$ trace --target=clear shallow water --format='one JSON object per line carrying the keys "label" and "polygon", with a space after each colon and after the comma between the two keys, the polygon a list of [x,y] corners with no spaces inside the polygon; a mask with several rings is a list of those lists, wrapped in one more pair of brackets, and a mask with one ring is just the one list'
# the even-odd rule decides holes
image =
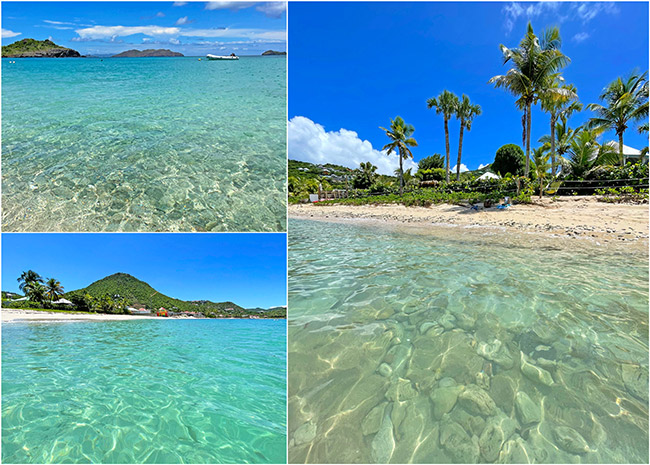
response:
{"label": "clear shallow water", "polygon": [[2,150],[3,230],[12,231],[285,231],[286,227],[286,57],[242,57],[238,62],[210,61],[188,58],[75,59],[17,59],[14,65],[2,60]]}
{"label": "clear shallow water", "polygon": [[477,463],[648,463],[648,257],[644,254],[615,254],[565,241],[572,248],[559,248],[560,241],[512,243],[512,235],[483,236],[452,230],[436,235],[411,235],[355,225],[291,220],[289,236],[289,461],[293,463]]}
{"label": "clear shallow water", "polygon": [[70,322],[62,323],[5,323],[2,327],[2,463],[286,463],[286,321],[196,320],[189,321]]}

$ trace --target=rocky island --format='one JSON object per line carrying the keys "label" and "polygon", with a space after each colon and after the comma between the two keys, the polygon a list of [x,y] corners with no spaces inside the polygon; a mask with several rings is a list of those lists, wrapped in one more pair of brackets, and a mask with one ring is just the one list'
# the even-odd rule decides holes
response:
{"label": "rocky island", "polygon": [[287,52],[285,51],[283,52],[271,50],[268,50],[264,52],[263,51],[262,56],[277,55],[287,55]]}
{"label": "rocky island", "polygon": [[57,45],[49,40],[40,41],[34,39],[26,38],[6,46],[2,46],[2,58],[24,58],[28,57],[43,58],[81,57],[80,53],[75,50]]}
{"label": "rocky island", "polygon": [[125,51],[113,56],[113,58],[140,57],[183,57],[183,54],[166,49],[147,49],[142,51],[133,49],[131,50]]}

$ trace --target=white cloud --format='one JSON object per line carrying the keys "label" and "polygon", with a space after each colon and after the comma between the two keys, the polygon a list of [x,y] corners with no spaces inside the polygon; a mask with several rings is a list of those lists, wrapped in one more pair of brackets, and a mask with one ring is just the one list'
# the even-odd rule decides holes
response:
{"label": "white cloud", "polygon": [[[476,169],[481,169],[486,167],[490,164],[479,164],[478,168]],[[462,164],[461,165],[462,167]]]}
{"label": "white cloud", "polygon": [[585,32],[581,32],[574,35],[572,39],[576,42],[579,43],[580,43],[584,41],[590,37],[590,35],[589,34]]}
{"label": "white cloud", "polygon": [[[461,163],[460,168],[460,172],[465,172],[469,171],[469,170],[466,165]],[[458,165],[454,165],[450,170],[450,172],[455,173]]]}
{"label": "white cloud", "polygon": [[265,14],[267,17],[278,18],[286,11],[287,5],[285,1],[259,2],[227,1],[213,1],[207,3],[205,7],[206,10],[213,10],[228,9],[232,11],[236,11],[256,6],[256,10]]}
{"label": "white cloud", "polygon": [[210,10],[229,9],[233,11],[236,11],[254,6],[258,2],[228,1],[212,1],[206,3],[205,9]]}
{"label": "white cloud", "polygon": [[[356,132],[345,129],[337,131],[325,131],[324,127],[303,116],[296,116],[289,121],[288,136],[288,150],[289,158],[318,164],[331,163],[340,165],[355,169],[359,167],[360,163],[369,161],[378,168],[377,172],[381,174],[392,175],[399,166],[399,162],[396,155],[387,156],[385,152],[373,148],[369,141],[360,139]],[[410,160],[404,160],[404,169],[413,168],[414,173],[417,169],[417,164]]]}
{"label": "white cloud", "polygon": [[156,14],[157,15],[155,16],[160,18],[165,17],[165,14],[161,12],[159,12]]}
{"label": "white cloud", "polygon": [[[616,14],[620,11],[614,2],[562,2],[544,1],[536,3],[523,3],[511,2],[507,4],[501,9],[504,16],[504,26],[507,35],[511,32],[515,24],[520,17],[529,20],[545,15],[555,23],[559,23],[569,20],[581,21],[586,24],[602,12],[606,14]],[[560,14],[561,8],[564,14]]]}
{"label": "white cloud", "polygon": [[256,7],[256,10],[262,12],[267,16],[273,18],[280,18],[287,8],[287,3],[283,1],[277,2],[267,2],[260,5]]}
{"label": "white cloud", "polygon": [[188,23],[188,16],[185,16],[178,19],[175,24],[178,25],[183,25]]}
{"label": "white cloud", "polygon": [[179,7],[184,6],[189,2],[180,1],[176,1],[178,2],[174,2],[173,5],[175,7]]}
{"label": "white cloud", "polygon": [[176,37],[180,36],[187,37],[208,37],[215,38],[219,37],[238,38],[242,38],[252,40],[286,40],[286,30],[277,31],[260,29],[246,29],[228,28],[206,29],[183,29],[176,27],[146,26],[95,26],[90,28],[78,29],[76,31],[79,37],[72,40],[77,41],[100,40],[110,39],[114,40],[118,37],[123,37],[137,34],[141,34],[154,37],[162,37],[169,36]]}
{"label": "white cloud", "polygon": [[10,38],[15,37],[22,34],[20,32],[16,32],[6,29],[2,28],[1,31],[1,37],[4,38]]}

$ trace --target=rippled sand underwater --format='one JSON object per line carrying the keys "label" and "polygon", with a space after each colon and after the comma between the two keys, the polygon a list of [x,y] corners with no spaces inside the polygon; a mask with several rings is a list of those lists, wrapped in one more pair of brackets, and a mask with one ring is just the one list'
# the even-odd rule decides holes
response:
{"label": "rippled sand underwater", "polygon": [[286,57],[242,57],[238,62],[199,60],[195,57],[177,58],[75,59],[18,59],[14,65],[3,59],[2,88],[2,159],[3,231],[286,231]]}
{"label": "rippled sand underwater", "polygon": [[502,234],[465,236],[456,229],[432,236],[396,233],[374,227],[291,220],[289,238],[289,462],[297,463],[648,463],[648,256],[644,253],[610,253],[597,247],[569,248],[550,240],[546,244],[521,242]]}
{"label": "rippled sand underwater", "polygon": [[2,327],[2,463],[286,463],[286,324],[284,320],[139,320],[135,321],[43,323],[4,323]]}

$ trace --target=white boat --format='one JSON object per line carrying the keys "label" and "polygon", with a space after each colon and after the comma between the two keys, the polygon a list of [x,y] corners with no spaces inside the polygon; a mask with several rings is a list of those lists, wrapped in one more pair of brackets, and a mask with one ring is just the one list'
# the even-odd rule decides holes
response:
{"label": "white boat", "polygon": [[240,58],[239,57],[233,54],[228,56],[220,56],[209,54],[207,54],[207,59],[210,60],[237,60]]}

